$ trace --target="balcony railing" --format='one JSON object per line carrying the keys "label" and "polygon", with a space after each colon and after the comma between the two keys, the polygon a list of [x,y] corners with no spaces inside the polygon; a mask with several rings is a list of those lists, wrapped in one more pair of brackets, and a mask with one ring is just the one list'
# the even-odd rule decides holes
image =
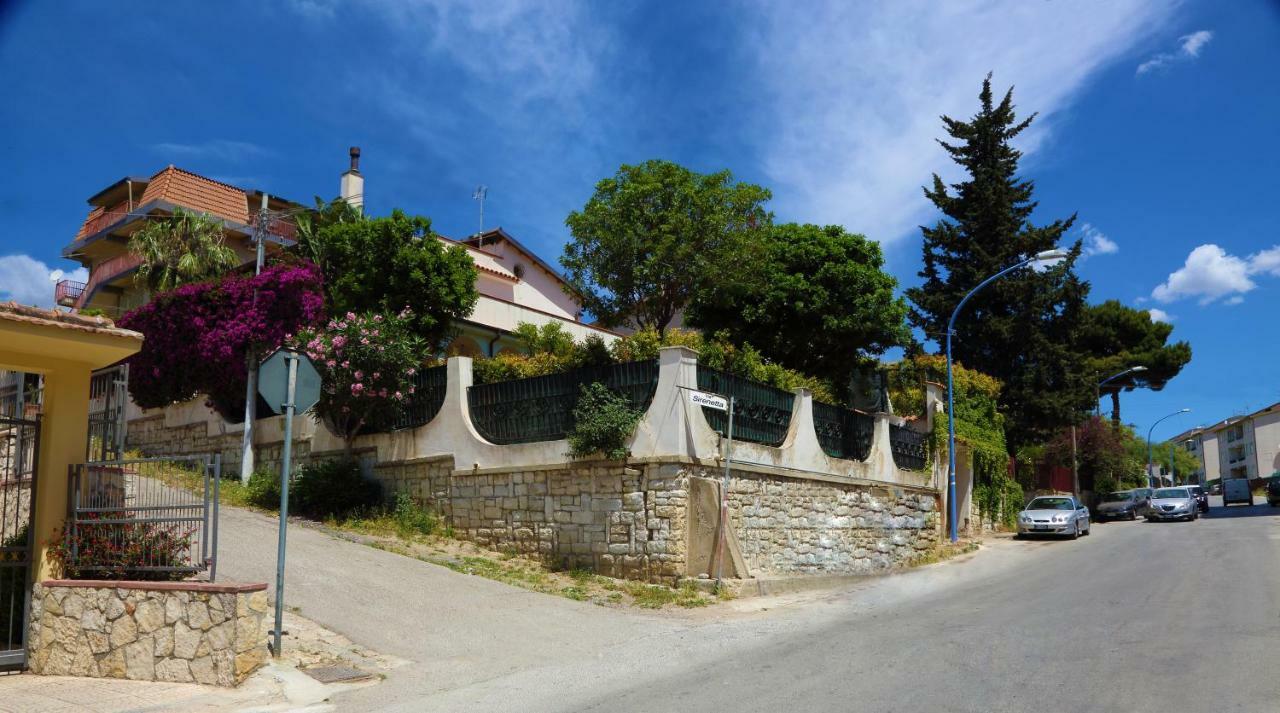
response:
{"label": "balcony railing", "polygon": [[74,307],[83,308],[99,287],[117,278],[138,267],[141,263],[141,257],[131,252],[127,252],[95,265],[91,270],[90,277],[88,283],[82,287],[81,294],[77,297]]}
{"label": "balcony railing", "polygon": [[62,306],[69,307],[75,306],[84,291],[86,284],[82,282],[64,279],[59,281],[55,287],[55,303]]}

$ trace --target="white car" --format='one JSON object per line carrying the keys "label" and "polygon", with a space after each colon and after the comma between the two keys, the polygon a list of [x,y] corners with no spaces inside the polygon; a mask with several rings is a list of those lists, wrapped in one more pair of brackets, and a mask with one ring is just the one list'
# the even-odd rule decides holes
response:
{"label": "white car", "polygon": [[1252,492],[1247,478],[1230,478],[1222,480],[1222,489],[1223,505],[1226,506],[1236,503],[1242,503],[1252,506],[1254,503]]}
{"label": "white car", "polygon": [[1067,535],[1073,539],[1090,533],[1090,511],[1072,496],[1041,496],[1031,500],[1018,515],[1017,524],[1019,537],[1035,534]]}
{"label": "white car", "polygon": [[1199,504],[1191,490],[1186,487],[1158,488],[1154,494],[1146,517],[1148,521],[1167,520],[1180,520],[1193,521],[1199,518]]}

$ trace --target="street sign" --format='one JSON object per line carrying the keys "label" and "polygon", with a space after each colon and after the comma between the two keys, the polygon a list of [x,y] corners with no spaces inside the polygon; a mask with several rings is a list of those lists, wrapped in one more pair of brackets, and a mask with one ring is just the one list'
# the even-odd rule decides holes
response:
{"label": "street sign", "polygon": [[320,377],[310,359],[302,353],[287,349],[281,348],[269,356],[261,365],[259,370],[258,391],[273,412],[279,414],[284,412],[288,399],[289,362],[292,355],[297,361],[296,382],[293,405],[296,412],[304,412],[313,406],[319,398],[321,383]]}
{"label": "street sign", "polygon": [[724,397],[715,394],[693,390],[689,391],[691,401],[694,405],[701,406],[723,411],[729,411],[729,401]]}

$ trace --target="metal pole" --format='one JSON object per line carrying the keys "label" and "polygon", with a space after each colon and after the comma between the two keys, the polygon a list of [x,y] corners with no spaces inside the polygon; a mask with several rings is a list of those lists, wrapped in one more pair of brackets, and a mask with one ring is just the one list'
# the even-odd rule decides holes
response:
{"label": "metal pole", "polygon": [[1078,503],[1081,495],[1078,472],[1077,444],[1076,431],[1076,426],[1072,424],[1071,429],[1072,459],[1073,493]]}
{"label": "metal pole", "polygon": [[[244,428],[242,442],[240,477],[242,484],[247,484],[254,468],[253,429],[256,418],[256,407],[258,379],[258,366],[250,348],[250,353],[246,355],[247,383]],[[260,274],[264,263],[268,199],[268,195],[264,193],[262,199],[255,232],[256,251],[255,268],[255,275]],[[255,288],[254,298],[255,304],[257,293]]]}
{"label": "metal pole", "polygon": [[956,460],[952,363],[952,336],[956,319],[962,308],[973,295],[998,278],[1037,259],[1033,256],[1004,269],[980,283],[962,298],[950,316],[946,333],[947,408],[948,428],[948,455],[949,459],[948,478],[948,496],[949,537],[951,542],[958,542],[958,531],[956,497]]}
{"label": "metal pole", "polygon": [[210,581],[216,581],[216,575],[217,561],[220,502],[221,458],[221,453],[216,453],[214,457],[213,465],[214,471],[214,485],[212,527],[212,546],[210,568]]}
{"label": "metal pole", "polygon": [[721,494],[721,501],[719,551],[717,555],[717,582],[722,581],[724,555],[728,530],[727,492],[730,480],[730,470],[732,454],[733,425],[735,401],[735,397],[730,394],[725,456],[725,466]]}
{"label": "metal pole", "polygon": [[281,489],[275,599],[275,618],[273,636],[273,656],[279,658],[281,651],[282,623],[288,504],[290,462],[291,456],[292,424],[295,408],[295,395],[297,376],[297,353],[287,351],[285,358],[288,364],[288,374],[285,409],[284,442],[282,452]]}

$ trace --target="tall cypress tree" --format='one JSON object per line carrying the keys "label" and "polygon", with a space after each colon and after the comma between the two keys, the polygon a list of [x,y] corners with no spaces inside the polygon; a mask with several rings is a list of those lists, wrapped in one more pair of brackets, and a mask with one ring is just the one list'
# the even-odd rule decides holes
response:
{"label": "tall cypress tree", "polygon": [[[982,84],[979,112],[966,122],[942,116],[950,141],[939,141],[952,159],[967,171],[967,179],[949,186],[936,174],[924,193],[944,215],[933,227],[923,227],[923,284],[905,291],[912,305],[910,321],[941,345],[951,312],[966,293],[986,278],[1034,253],[1056,248],[1076,216],[1039,226],[1032,224],[1034,182],[1016,175],[1021,154],[1010,142],[1033,122],[1035,115],[1019,120],[1015,115],[1011,88],[998,104],[994,103],[989,74]],[[1002,402],[1010,450],[1049,439],[1060,428],[1074,422],[1089,408],[1093,393],[1082,358],[1077,353],[1078,334],[1089,286],[1075,275],[1073,267],[1081,252],[1078,240],[1065,260],[1046,270],[1023,269],[997,280],[972,298],[957,321],[952,345],[955,361],[1003,380]]]}

